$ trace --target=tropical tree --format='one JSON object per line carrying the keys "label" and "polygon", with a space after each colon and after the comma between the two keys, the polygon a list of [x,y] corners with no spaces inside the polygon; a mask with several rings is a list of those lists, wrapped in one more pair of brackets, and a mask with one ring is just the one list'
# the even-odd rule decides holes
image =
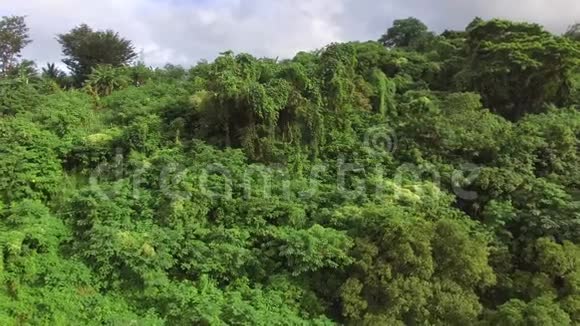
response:
{"label": "tropical tree", "polygon": [[48,63],[45,65],[47,66],[42,68],[42,75],[44,78],[55,79],[56,79],[64,75],[64,71],[63,73],[54,63]]}
{"label": "tropical tree", "polygon": [[93,70],[99,65],[109,65],[113,67],[120,67],[128,64],[138,56],[131,41],[124,39],[117,33],[111,30],[95,31],[86,24],[82,24],[65,34],[58,35],[57,39],[62,47],[62,52],[65,57],[63,61],[72,72],[79,87]]}
{"label": "tropical tree", "polygon": [[29,37],[28,31],[29,30],[25,22],[25,17],[21,16],[3,16],[0,20],[0,76],[6,76],[15,66],[22,50],[25,47],[32,42]]}
{"label": "tropical tree", "polygon": [[90,93],[100,96],[105,96],[109,95],[114,91],[128,86],[130,82],[130,79],[123,69],[117,68],[110,65],[100,65],[93,68],[91,73],[88,77],[85,86]]}
{"label": "tropical tree", "polygon": [[28,60],[24,59],[12,67],[7,76],[13,78],[17,81],[22,83],[27,84],[32,80],[38,79],[38,74],[35,61]]}
{"label": "tropical tree", "polygon": [[571,25],[564,34],[564,36],[577,41],[580,41],[580,23],[576,23],[576,24]]}
{"label": "tropical tree", "polygon": [[492,20],[484,23],[480,23],[468,30],[467,41],[467,49],[468,63],[463,72],[458,74],[457,80],[465,89],[474,90],[481,93],[485,104],[494,111],[512,120],[517,120],[527,113],[535,113],[544,111],[546,102],[558,105],[566,105],[571,91],[571,75],[580,61],[580,45],[568,39],[552,35],[537,24],[518,23],[502,20]]}
{"label": "tropical tree", "polygon": [[55,63],[48,63],[42,69],[41,77],[47,80],[52,82],[57,85],[61,88],[67,88],[72,87],[70,77],[66,73],[57,67]]}
{"label": "tropical tree", "polygon": [[410,17],[405,19],[398,19],[393,22],[393,26],[388,29],[387,31],[379,40],[384,46],[391,47],[407,47],[415,45],[421,40],[430,35],[430,34],[426,25],[418,19],[413,17]]}

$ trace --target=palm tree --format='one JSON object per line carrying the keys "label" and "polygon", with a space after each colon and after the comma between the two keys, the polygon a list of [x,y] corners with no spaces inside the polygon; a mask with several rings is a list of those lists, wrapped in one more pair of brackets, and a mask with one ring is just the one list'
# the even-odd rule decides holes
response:
{"label": "palm tree", "polygon": [[45,78],[51,79],[55,80],[60,78],[65,74],[53,63],[47,63],[46,67],[42,68],[42,76]]}

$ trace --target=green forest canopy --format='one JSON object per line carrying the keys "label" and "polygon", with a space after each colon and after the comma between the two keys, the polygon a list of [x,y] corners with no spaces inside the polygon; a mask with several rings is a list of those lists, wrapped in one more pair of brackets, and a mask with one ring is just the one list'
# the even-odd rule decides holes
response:
{"label": "green forest canopy", "polygon": [[23,18],[5,17],[0,24],[0,205],[0,325],[335,325],[579,325],[580,317],[580,46],[575,25],[563,36],[554,35],[537,24],[475,19],[465,30],[435,33],[415,18],[397,20],[378,41],[331,44],[314,52],[300,52],[293,59],[279,60],[225,52],[212,62],[201,62],[190,69],[170,65],[157,70],[136,62],[133,44],[113,31],[95,31],[84,24],[58,37],[71,75],[50,64],[38,74],[32,61],[20,60],[20,49],[30,42]]}

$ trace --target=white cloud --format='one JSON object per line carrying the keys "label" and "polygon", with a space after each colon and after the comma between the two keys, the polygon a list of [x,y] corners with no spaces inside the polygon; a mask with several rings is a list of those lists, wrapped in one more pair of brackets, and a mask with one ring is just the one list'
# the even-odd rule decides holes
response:
{"label": "white cloud", "polygon": [[560,32],[580,17],[580,0],[475,0],[471,1],[461,0],[432,1],[428,0],[122,0],[84,1],[80,0],[0,0],[0,15],[26,15],[34,42],[25,51],[24,55],[40,63],[60,61],[60,47],[55,38],[56,34],[66,32],[80,23],[86,23],[97,29],[111,28],[133,41],[138,49],[142,49],[147,63],[158,66],[168,62],[187,65],[192,64],[203,58],[212,59],[220,52],[231,49],[236,52],[249,52],[257,56],[288,57],[301,50],[311,50],[335,41],[376,39],[397,18],[415,16],[421,19],[436,31],[446,28],[463,28],[475,15],[487,18],[497,16],[514,19],[535,21],[546,25],[549,29]]}

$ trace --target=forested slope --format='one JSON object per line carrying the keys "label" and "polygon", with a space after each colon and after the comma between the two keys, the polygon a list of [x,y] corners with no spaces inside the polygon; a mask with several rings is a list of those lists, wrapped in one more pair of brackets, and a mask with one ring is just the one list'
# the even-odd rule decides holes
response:
{"label": "forested slope", "polygon": [[[293,59],[277,60],[224,52],[214,62],[202,62],[188,70],[174,65],[155,70],[142,64],[90,64],[69,59],[70,77],[51,64],[39,75],[26,60],[4,69],[0,90],[0,325],[334,325],[576,325],[580,323],[580,74],[580,46],[572,29],[566,36],[556,36],[533,24],[477,19],[464,30],[434,34],[414,18],[397,21],[379,41],[332,44],[315,52],[300,52]],[[94,33],[86,25],[58,39],[70,53],[71,36]],[[99,34],[101,42],[118,36]]]}

